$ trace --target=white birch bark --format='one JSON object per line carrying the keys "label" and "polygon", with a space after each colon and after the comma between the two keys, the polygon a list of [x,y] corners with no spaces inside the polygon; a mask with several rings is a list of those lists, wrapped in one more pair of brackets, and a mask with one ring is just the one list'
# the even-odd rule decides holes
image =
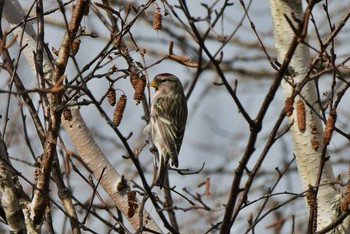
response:
{"label": "white birch bark", "polygon": [[[62,118],[62,123],[69,135],[80,157],[91,170],[96,178],[99,178],[103,169],[105,169],[101,183],[101,185],[117,206],[127,218],[134,228],[138,228],[140,226],[140,222],[138,214],[140,207],[140,202],[136,199],[138,206],[136,213],[132,218],[128,217],[128,204],[127,195],[128,189],[120,192],[117,189],[118,182],[121,180],[121,176],[109,162],[93,138],[81,115],[78,108],[72,108],[72,121],[68,121]],[[22,26],[16,27],[22,22],[25,16],[22,8],[18,0],[6,0],[4,6],[3,15],[12,28],[18,27],[13,32],[18,42],[27,44],[22,51],[28,63],[34,74],[36,74],[36,70],[33,55],[36,50],[36,41],[37,35],[31,23],[27,23],[25,28]],[[162,233],[156,222],[151,217],[145,209],[143,212],[143,224],[150,229]],[[46,79],[50,79],[52,67],[45,52],[44,53],[44,75]]]}
{"label": "white birch bark", "polygon": [[19,200],[16,196],[16,191],[15,186],[13,180],[13,175],[9,167],[6,162],[8,159],[8,155],[6,147],[0,132],[0,197],[1,207],[4,209],[10,233],[18,233],[26,231],[25,226],[24,216],[22,212],[19,204]]}
{"label": "white birch bark", "polygon": [[[80,113],[78,107],[70,108],[73,117],[71,121],[64,121],[62,117],[63,126],[74,144],[75,148],[83,160],[87,167],[94,173],[97,178],[103,174],[100,184],[113,201],[116,206],[121,210],[128,211],[128,192],[130,192],[129,186],[123,191],[118,191],[118,186],[120,186],[121,176],[110,163],[101,150],[93,138]],[[143,210],[143,222],[146,227],[156,231],[161,232],[158,226],[153,221],[147,212]],[[140,208],[140,203],[135,211],[135,215],[131,218],[129,218],[129,222],[135,227],[140,226],[138,213]]]}
{"label": "white birch bark", "polygon": [[[23,30],[24,26],[16,27],[19,24],[25,19],[25,15],[23,9],[18,0],[5,0],[3,12],[3,16],[9,24],[10,24],[11,28],[15,28],[12,33],[18,38],[16,38],[18,42],[21,46],[27,45],[23,51],[27,62],[31,68],[35,75],[36,74],[35,61],[34,57],[34,53],[32,53],[36,51],[37,42],[36,44],[37,37],[36,33],[34,29],[31,21],[25,24],[25,30]],[[44,74],[46,79],[50,79],[51,73],[52,68],[46,53],[44,50],[43,68]],[[22,38],[22,32],[23,34],[23,41]]]}
{"label": "white birch bark", "polygon": [[[298,171],[304,191],[308,190],[310,185],[315,186],[316,184],[321,160],[323,144],[323,131],[322,122],[305,102],[311,104],[314,109],[319,112],[314,81],[309,81],[302,89],[300,93],[304,100],[298,94],[295,98],[294,105],[294,110],[291,116],[289,116],[289,122],[293,123],[291,130],[291,134]],[[298,19],[303,19],[303,13],[301,0],[270,0],[271,14],[272,14],[276,48],[279,62],[282,63],[294,37],[294,33],[284,15],[287,15],[290,19],[294,19],[291,15],[293,11]],[[341,193],[339,187],[335,184],[336,180],[332,169],[330,159],[325,164],[323,170],[317,197],[317,230],[320,230],[330,224],[339,216]],[[310,62],[310,53],[309,48],[304,45],[299,44],[295,51],[290,63],[290,67],[297,73],[293,80],[294,84],[300,82],[308,69]],[[305,130],[300,130],[297,114],[297,103],[300,99],[305,105]],[[292,86],[284,80],[282,83],[283,91],[286,98],[290,97],[293,91]],[[332,231],[334,233],[345,233],[348,229],[348,219],[346,223],[339,225],[337,229]]]}

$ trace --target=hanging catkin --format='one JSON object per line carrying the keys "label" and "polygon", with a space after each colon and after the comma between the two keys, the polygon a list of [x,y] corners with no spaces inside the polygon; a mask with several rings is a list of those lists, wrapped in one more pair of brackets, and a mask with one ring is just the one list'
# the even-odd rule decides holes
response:
{"label": "hanging catkin", "polygon": [[303,133],[305,132],[306,128],[306,116],[305,105],[303,101],[304,100],[299,99],[297,102],[297,107],[296,109],[297,113],[298,127],[300,132]]}
{"label": "hanging catkin", "polygon": [[79,50],[81,41],[79,38],[75,38],[77,39],[73,39],[75,40],[73,41],[71,51],[72,55],[76,55]]}
{"label": "hanging catkin", "polygon": [[332,110],[330,113],[325,126],[324,139],[324,144],[327,145],[329,144],[332,134],[334,130],[337,114],[335,110]]}
{"label": "hanging catkin", "polygon": [[139,78],[137,74],[133,73],[130,76],[130,81],[133,87],[135,92],[134,93],[134,100],[139,104],[142,99],[144,95],[144,91],[146,86],[146,77],[143,75]]}
{"label": "hanging catkin", "polygon": [[158,8],[157,6],[156,8],[153,15],[153,26],[154,30],[158,30],[157,31],[162,29],[162,16],[160,10],[159,6]]}
{"label": "hanging catkin", "polygon": [[116,109],[115,109],[113,117],[113,122],[115,126],[119,126],[120,123],[123,116],[123,113],[126,105],[127,99],[128,98],[124,95],[121,95],[117,103]]}
{"label": "hanging catkin", "polygon": [[107,94],[107,98],[110,105],[113,106],[115,105],[116,101],[116,95],[115,88],[114,90],[111,86],[108,90]]}

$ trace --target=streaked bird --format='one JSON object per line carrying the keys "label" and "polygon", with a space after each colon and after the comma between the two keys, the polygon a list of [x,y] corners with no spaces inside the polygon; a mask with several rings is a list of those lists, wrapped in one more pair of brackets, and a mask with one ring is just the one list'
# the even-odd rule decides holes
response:
{"label": "streaked bird", "polygon": [[150,135],[152,141],[158,152],[157,156],[158,166],[155,180],[155,184],[161,187],[163,186],[165,173],[167,169],[169,159],[171,159],[171,166],[178,168],[178,157],[182,143],[186,125],[187,117],[187,104],[182,85],[179,79],[174,75],[167,73],[157,74],[150,84],[150,86],[155,88],[155,93],[152,102],[150,114],[150,123],[145,127],[144,132]]}

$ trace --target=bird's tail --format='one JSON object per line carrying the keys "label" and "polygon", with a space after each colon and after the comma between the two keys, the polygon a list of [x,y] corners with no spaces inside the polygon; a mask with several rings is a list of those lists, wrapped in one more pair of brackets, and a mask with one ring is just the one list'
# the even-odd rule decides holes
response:
{"label": "bird's tail", "polygon": [[163,155],[159,155],[159,159],[157,172],[156,179],[156,185],[159,185],[161,189],[163,186],[166,173],[167,167],[168,162],[167,161]]}

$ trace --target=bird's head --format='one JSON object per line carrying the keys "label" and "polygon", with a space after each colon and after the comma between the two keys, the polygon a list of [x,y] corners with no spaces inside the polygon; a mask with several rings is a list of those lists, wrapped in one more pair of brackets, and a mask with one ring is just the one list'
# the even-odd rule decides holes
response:
{"label": "bird's head", "polygon": [[168,73],[162,73],[155,76],[155,77],[149,85],[154,88],[157,92],[158,90],[165,93],[174,91],[177,92],[183,92],[183,87],[181,81],[175,75]]}

